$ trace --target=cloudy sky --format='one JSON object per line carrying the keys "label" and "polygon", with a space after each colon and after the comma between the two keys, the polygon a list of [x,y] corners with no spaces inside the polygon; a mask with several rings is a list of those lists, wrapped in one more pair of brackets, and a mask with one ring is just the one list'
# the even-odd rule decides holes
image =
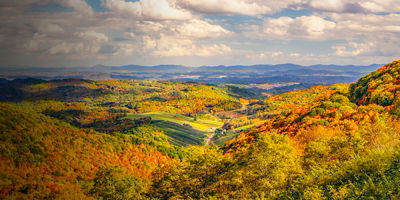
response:
{"label": "cloudy sky", "polygon": [[191,66],[212,65],[295,63],[305,65],[318,63],[329,64],[360,64],[387,63],[400,57],[400,7],[399,0],[0,0],[0,66],[42,66],[40,67],[111,65],[140,64],[145,65],[168,64],[179,64]]}

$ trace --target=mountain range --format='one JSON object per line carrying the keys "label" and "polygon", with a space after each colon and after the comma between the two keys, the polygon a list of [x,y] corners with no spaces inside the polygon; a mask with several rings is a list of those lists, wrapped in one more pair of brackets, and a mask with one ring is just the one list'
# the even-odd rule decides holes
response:
{"label": "mountain range", "polygon": [[170,80],[178,82],[198,82],[215,85],[238,84],[265,84],[292,83],[316,85],[328,85],[336,83],[349,83],[354,82],[363,76],[379,68],[380,64],[374,64],[365,66],[359,65],[325,65],[319,64],[317,65],[305,66],[287,63],[289,64],[266,65],[262,64],[257,65],[209,66],[190,67],[179,65],[162,65],[150,66],[136,65],[110,66],[98,65],[91,67],[76,67],[40,68],[34,67],[18,68],[4,67],[0,69],[0,78],[6,79],[27,78],[31,77],[48,80],[71,78],[76,78],[94,80]]}

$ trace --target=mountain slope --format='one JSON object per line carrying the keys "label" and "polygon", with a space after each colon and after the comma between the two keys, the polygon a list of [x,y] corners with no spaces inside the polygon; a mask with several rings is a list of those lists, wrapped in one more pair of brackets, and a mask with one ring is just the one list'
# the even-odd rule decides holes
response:
{"label": "mountain slope", "polygon": [[[151,178],[151,173],[156,167],[167,165],[171,162],[169,157],[159,152],[156,148],[146,144],[137,143],[134,135],[109,135],[98,133],[89,129],[79,129],[69,124],[36,112],[29,104],[21,104],[17,105],[5,103],[0,103],[0,128],[1,132],[0,141],[0,183],[0,197],[12,199],[44,199],[49,198],[74,199],[83,199],[95,197],[88,192],[93,186],[93,181],[97,172],[103,168],[115,166],[123,170],[123,175],[136,177],[145,182]],[[148,134],[161,135],[158,140],[164,137],[166,142],[166,138],[159,132],[153,132],[147,130]],[[164,148],[169,148],[167,142]]]}
{"label": "mountain slope", "polygon": [[395,61],[389,64],[388,64],[366,76],[362,78],[354,84],[351,85],[350,90],[351,100],[356,103],[360,105],[375,104],[383,106],[395,106],[394,109],[398,109],[399,100],[399,96],[398,91],[400,88],[400,78],[399,74],[400,70],[400,61]]}
{"label": "mountain slope", "polygon": [[[155,182],[156,188],[152,188],[158,198],[188,198],[247,199],[400,199],[400,147],[400,120],[397,116],[392,114],[392,104],[387,103],[380,105],[370,102],[360,105],[355,104],[354,91],[347,85],[336,85],[328,87],[321,87],[279,96],[267,101],[267,105],[274,109],[276,115],[262,125],[246,133],[227,143],[222,149],[204,150],[195,150],[191,152],[192,157],[185,162],[175,166],[161,179]],[[387,92],[396,97],[396,90],[387,90],[383,87],[379,92]],[[356,85],[366,86],[362,78]],[[385,66],[377,72],[388,71]],[[399,79],[398,75],[392,79]],[[369,82],[375,81],[372,77]]]}

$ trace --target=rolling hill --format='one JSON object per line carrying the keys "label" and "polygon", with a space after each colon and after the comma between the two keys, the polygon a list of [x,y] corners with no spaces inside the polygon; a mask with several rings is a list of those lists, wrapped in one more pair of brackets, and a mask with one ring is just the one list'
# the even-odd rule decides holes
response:
{"label": "rolling hill", "polygon": [[[78,79],[53,80],[49,81],[30,78],[28,79],[16,79],[0,85],[0,101],[9,102],[32,101],[30,102],[50,101],[61,102],[60,107],[65,106],[69,109],[49,108],[43,112],[49,115],[73,124],[78,127],[85,128],[94,128],[98,131],[112,132],[114,128],[120,126],[123,115],[128,115],[127,119],[133,119],[147,117],[152,117],[152,124],[162,129],[173,144],[184,146],[189,145],[201,145],[207,135],[215,129],[221,127],[224,123],[213,118],[206,120],[202,116],[212,113],[236,109],[242,107],[239,97],[242,96],[231,91],[226,87],[209,86],[201,84],[146,81],[97,81]],[[92,116],[95,112],[99,116]]]}
{"label": "rolling hill", "polygon": [[[118,173],[128,177],[137,177],[136,188],[146,187],[146,180],[150,179],[152,173],[158,166],[167,165],[171,162],[167,152],[177,152],[174,147],[168,144],[165,137],[161,132],[157,132],[150,129],[146,132],[157,140],[151,139],[152,145],[146,143],[146,138],[133,135],[123,135],[119,134],[109,135],[97,132],[90,129],[81,129],[74,127],[67,123],[45,115],[36,110],[35,105],[22,103],[18,104],[0,103],[0,153],[1,157],[0,164],[1,173],[0,198],[11,199],[93,199],[95,194],[90,192],[97,173],[108,167],[116,166],[120,169]],[[157,148],[162,150],[163,154]]]}

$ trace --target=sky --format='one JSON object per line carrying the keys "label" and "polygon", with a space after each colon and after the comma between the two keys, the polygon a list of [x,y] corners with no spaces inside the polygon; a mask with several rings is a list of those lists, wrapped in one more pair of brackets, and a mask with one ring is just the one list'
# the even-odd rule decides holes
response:
{"label": "sky", "polygon": [[347,64],[364,65],[376,63],[383,64],[400,58],[400,0],[0,0],[0,67],[30,66],[35,67],[58,67],[108,65],[114,66],[132,64],[145,65],[174,64],[190,66],[215,65],[240,65],[291,63],[306,65],[317,64]]}

